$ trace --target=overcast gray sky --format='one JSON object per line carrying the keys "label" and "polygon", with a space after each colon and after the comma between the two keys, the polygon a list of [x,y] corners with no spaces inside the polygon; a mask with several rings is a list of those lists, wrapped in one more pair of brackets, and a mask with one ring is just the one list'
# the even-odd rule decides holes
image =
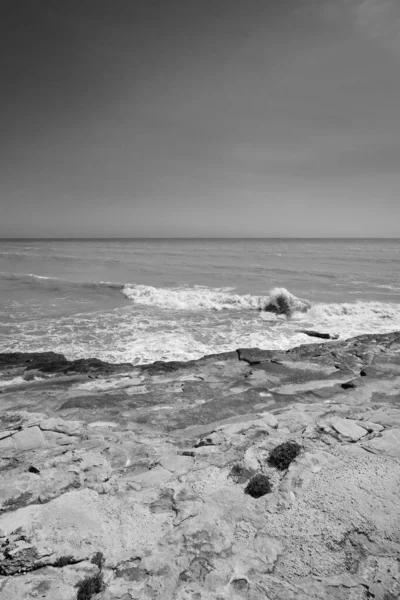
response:
{"label": "overcast gray sky", "polygon": [[7,0],[0,21],[0,236],[164,236],[349,236],[400,237],[400,1],[394,0],[43,0]]}

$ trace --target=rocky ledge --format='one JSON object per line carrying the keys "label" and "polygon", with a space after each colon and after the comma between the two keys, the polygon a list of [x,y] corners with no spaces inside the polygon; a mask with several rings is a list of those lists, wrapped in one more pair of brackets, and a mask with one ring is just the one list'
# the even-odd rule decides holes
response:
{"label": "rocky ledge", "polygon": [[110,365],[97,360],[70,361],[56,354],[0,354],[0,600],[38,599],[55,600],[225,600],[229,599],[306,600],[330,598],[344,600],[396,600],[400,596],[400,332],[304,346],[285,352],[244,349],[185,363],[156,363],[148,366]]}

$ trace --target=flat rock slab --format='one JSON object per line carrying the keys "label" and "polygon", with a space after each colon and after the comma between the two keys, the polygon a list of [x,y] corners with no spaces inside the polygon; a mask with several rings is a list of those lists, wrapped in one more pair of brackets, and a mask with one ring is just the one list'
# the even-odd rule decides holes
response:
{"label": "flat rock slab", "polygon": [[362,444],[362,446],[368,450],[377,454],[385,455],[396,458],[400,458],[400,429],[392,429],[383,431],[379,436],[369,441]]}
{"label": "flat rock slab", "polygon": [[17,449],[23,451],[31,450],[37,448],[41,446],[45,443],[45,439],[41,430],[38,426],[28,428],[16,433],[11,437]]}
{"label": "flat rock slab", "polygon": [[[0,356],[0,381],[23,380],[23,386],[3,385],[0,396],[0,556],[0,600],[77,600],[77,585],[87,577],[103,576],[105,588],[101,594],[104,600],[290,600],[355,600],[400,598],[400,412],[399,399],[400,332],[304,346],[285,352],[252,349],[205,357],[198,361],[159,363],[142,367],[106,364],[96,360],[72,361],[54,354]],[[297,443],[301,450],[284,471],[277,470],[269,460],[272,450],[288,441]],[[245,491],[253,475],[267,476],[270,484],[258,498]],[[343,389],[340,383],[354,381],[354,387]]]}
{"label": "flat rock slab", "polygon": [[350,419],[335,418],[330,421],[330,425],[343,437],[352,441],[357,441],[368,434],[368,430],[360,426],[354,421]]}

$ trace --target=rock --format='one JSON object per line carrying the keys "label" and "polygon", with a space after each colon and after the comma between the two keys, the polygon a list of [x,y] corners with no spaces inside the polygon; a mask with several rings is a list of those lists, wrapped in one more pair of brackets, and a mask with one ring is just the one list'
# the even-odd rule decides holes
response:
{"label": "rock", "polygon": [[318,332],[319,331],[307,330],[302,329],[300,330],[296,330],[300,333],[302,333],[308,336],[324,339],[330,339],[334,340],[339,338],[338,334],[333,334]]}
{"label": "rock", "polygon": [[157,486],[168,481],[172,478],[171,472],[161,466],[157,466],[150,470],[140,474],[133,477],[132,476],[132,480],[141,484],[141,485],[146,487]]}
{"label": "rock", "polygon": [[386,430],[381,433],[379,437],[376,437],[371,440],[362,444],[362,447],[374,453],[389,456],[395,458],[400,458],[400,446],[399,442],[400,438],[400,429],[394,429],[390,430]]}
{"label": "rock", "polygon": [[270,413],[266,412],[267,413],[260,413],[259,416],[269,427],[277,429],[279,424],[275,416]]}
{"label": "rock", "polygon": [[262,309],[264,311],[280,315],[290,316],[295,312],[306,312],[311,308],[311,304],[309,301],[298,298],[289,292],[284,288],[276,288],[271,293],[269,300]]}
{"label": "rock", "polygon": [[359,426],[365,429],[370,433],[379,433],[385,429],[382,425],[366,420],[359,420],[361,421],[356,421]]}
{"label": "rock", "polygon": [[[0,429],[7,434],[0,439],[0,600],[42,598],[46,600],[76,600],[79,583],[101,574],[106,588],[100,593],[105,600],[233,599],[359,600],[371,594],[380,599],[399,596],[398,558],[400,554],[400,412],[397,400],[400,392],[400,333],[363,336],[350,340],[311,344],[284,352],[252,349],[207,357],[197,361],[165,363],[129,368],[129,377],[123,377],[125,366],[109,368],[95,361],[80,363],[55,355],[43,357],[26,355],[0,358],[0,380],[20,377],[39,360],[41,381],[25,381],[21,386],[3,386]],[[298,444],[302,450],[284,470],[276,469],[268,460],[274,448],[288,442]],[[268,489],[255,486],[255,498],[244,491],[257,474],[270,483]],[[263,405],[259,395],[269,394]],[[105,560],[91,562],[101,554]],[[342,389],[351,381],[355,387]]]}
{"label": "rock", "polygon": [[194,462],[192,457],[186,456],[172,455],[168,455],[160,461],[161,466],[168,471],[178,474],[183,474],[189,471],[193,465]]}
{"label": "rock", "polygon": [[20,368],[24,371],[36,371],[49,374],[82,373],[116,373],[127,370],[133,369],[133,365],[129,363],[117,365],[105,362],[95,358],[82,359],[71,361],[67,360],[63,355],[52,352],[22,353],[4,353],[0,354],[0,368]]}
{"label": "rock", "polygon": [[44,444],[45,440],[43,434],[37,425],[33,427],[30,427],[14,434],[12,439],[17,449],[23,451],[32,450],[38,448]]}
{"label": "rock", "polygon": [[252,447],[247,450],[246,451],[243,460],[243,465],[246,470],[254,471],[258,471],[260,467],[260,464],[258,459],[255,454],[255,449]]}
{"label": "rock", "polygon": [[302,410],[292,409],[281,413],[278,415],[279,419],[279,429],[286,428],[291,432],[301,431],[314,422],[313,416]]}
{"label": "rock", "polygon": [[11,436],[10,438],[9,436],[2,439],[0,439],[0,452],[10,450],[14,448],[14,446]]}
{"label": "rock", "polygon": [[215,454],[219,452],[219,450],[216,446],[210,445],[211,446],[206,446],[194,447],[190,449],[184,451],[181,453],[185,456],[193,456],[191,457],[206,455]]}
{"label": "rock", "polygon": [[72,436],[76,435],[80,435],[84,433],[84,428],[81,422],[77,421],[66,421],[62,419],[51,418],[40,422],[39,426],[42,431],[51,431],[68,435]]}
{"label": "rock", "polygon": [[367,435],[368,433],[367,429],[358,425],[357,422],[350,419],[344,419],[338,417],[331,419],[330,424],[341,436],[354,442]]}

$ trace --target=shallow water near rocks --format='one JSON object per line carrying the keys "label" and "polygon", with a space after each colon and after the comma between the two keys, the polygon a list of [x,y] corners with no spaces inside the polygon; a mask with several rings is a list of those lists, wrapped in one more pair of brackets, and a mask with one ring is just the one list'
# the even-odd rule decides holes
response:
{"label": "shallow water near rocks", "polygon": [[[158,360],[185,360],[241,347],[285,349],[313,341],[298,329],[311,329],[338,334],[341,339],[364,333],[400,330],[400,240],[223,240],[172,240],[36,240],[0,241],[0,291],[2,302],[0,313],[0,351],[36,351],[51,350],[65,354],[69,358],[96,357],[113,362],[149,363]],[[290,319],[258,311],[267,302],[272,288],[286,288],[295,296],[311,303],[311,309],[304,313],[295,312]]]}

